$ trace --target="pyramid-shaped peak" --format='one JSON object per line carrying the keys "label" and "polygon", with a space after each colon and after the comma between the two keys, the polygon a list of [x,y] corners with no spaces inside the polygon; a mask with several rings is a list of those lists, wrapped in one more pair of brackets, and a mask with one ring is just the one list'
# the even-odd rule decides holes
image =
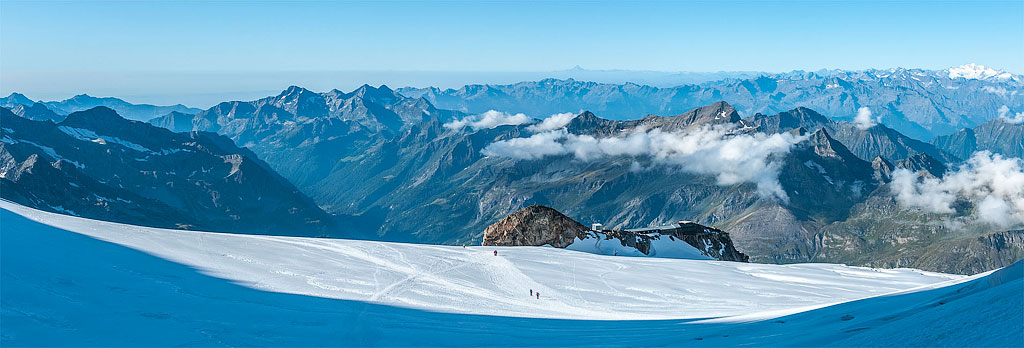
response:
{"label": "pyramid-shaped peak", "polygon": [[314,94],[316,93],[299,86],[293,85],[285,89],[279,96],[280,97],[292,96],[308,94]]}
{"label": "pyramid-shaped peak", "polygon": [[18,104],[31,105],[36,103],[21,93],[14,92],[4,99],[7,104]]}

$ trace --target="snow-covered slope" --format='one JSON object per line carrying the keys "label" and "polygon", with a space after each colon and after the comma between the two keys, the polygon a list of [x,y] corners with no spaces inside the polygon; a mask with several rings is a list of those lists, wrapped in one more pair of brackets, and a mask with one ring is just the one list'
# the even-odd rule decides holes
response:
{"label": "snow-covered slope", "polygon": [[[881,270],[822,264],[776,266],[714,261],[612,257],[543,247],[471,248],[340,240],[220,234],[156,229],[95,221],[43,212],[0,201],[0,265],[0,338],[3,346],[42,345],[250,346],[331,345],[714,345],[751,344],[820,345],[845,342],[863,344],[862,337],[885,339],[877,344],[897,342],[879,332],[910,330],[918,345],[932,345],[955,336],[966,339],[960,344],[1017,345],[1020,341],[1021,271],[1005,272],[998,282],[910,270]],[[943,318],[946,327],[978,325],[978,319],[993,321],[974,330],[921,332],[928,318]],[[915,288],[926,290],[878,298],[873,296]],[[965,340],[983,333],[999,340],[983,342]],[[540,299],[528,297],[530,289],[541,292]],[[833,303],[870,298],[823,308]]]}

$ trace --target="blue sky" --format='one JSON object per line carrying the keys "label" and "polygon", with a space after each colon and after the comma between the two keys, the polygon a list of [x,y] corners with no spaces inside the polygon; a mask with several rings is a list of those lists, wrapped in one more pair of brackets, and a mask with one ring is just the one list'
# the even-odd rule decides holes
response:
{"label": "blue sky", "polygon": [[[298,71],[546,71],[572,68],[677,71],[770,71],[912,67],[939,69],[973,62],[1017,73],[1024,73],[1024,1],[980,2],[529,2],[104,2],[4,1],[0,2],[0,78],[2,93],[18,90],[40,93],[32,98],[46,98],[77,91],[161,93],[162,89],[185,89],[231,74],[259,74]],[[225,85],[221,80],[216,88],[235,90],[277,89],[277,85]],[[173,86],[147,86],[142,80],[151,75]],[[193,78],[173,80],[181,72]],[[339,88],[357,83],[339,80]]]}

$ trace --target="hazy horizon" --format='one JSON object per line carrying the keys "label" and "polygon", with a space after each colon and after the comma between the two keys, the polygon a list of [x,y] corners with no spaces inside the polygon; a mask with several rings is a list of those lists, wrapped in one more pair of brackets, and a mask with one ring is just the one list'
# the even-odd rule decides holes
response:
{"label": "hazy horizon", "polygon": [[[58,101],[82,94],[98,97],[115,97],[136,104],[171,105],[180,104],[197,108],[207,108],[224,101],[240,100],[247,101],[278,94],[289,86],[296,85],[318,92],[333,90],[351,91],[365,84],[375,86],[386,85],[391,88],[416,87],[458,88],[473,84],[506,84],[550,78],[621,84],[629,82],[658,87],[669,87],[715,81],[727,78],[802,71],[814,72],[826,70],[860,71],[873,69],[882,70],[898,68],[915,69],[920,67],[885,67],[861,69],[828,68],[779,71],[669,71],[610,69],[588,69],[577,65],[570,69],[543,71],[397,71],[372,70],[356,71],[233,71],[151,72],[57,72],[32,74],[18,73],[0,75],[0,94],[7,96],[13,93],[20,93],[35,101]],[[1004,70],[979,63],[993,69]],[[21,80],[17,84],[8,80]],[[104,83],[93,83],[100,80]]]}
{"label": "hazy horizon", "polygon": [[[768,1],[606,2],[601,1],[517,2],[175,2],[27,1],[9,0],[0,3],[0,93],[21,92],[35,99],[59,99],[82,93],[129,98],[136,102],[193,104],[201,107],[225,96],[243,98],[295,84],[316,90],[349,89],[364,84],[453,87],[471,83],[506,83],[544,78],[546,74],[581,66],[592,71],[616,69],[635,72],[778,72],[827,69],[861,70],[900,67],[938,70],[972,62],[1019,74],[1024,72],[1024,1],[942,2],[940,7],[928,2],[850,2]],[[632,82],[662,86],[686,81],[668,81],[638,75]]]}

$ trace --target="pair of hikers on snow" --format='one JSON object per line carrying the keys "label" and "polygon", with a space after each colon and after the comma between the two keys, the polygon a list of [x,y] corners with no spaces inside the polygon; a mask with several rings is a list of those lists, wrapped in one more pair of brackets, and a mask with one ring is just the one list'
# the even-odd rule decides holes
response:
{"label": "pair of hikers on snow", "polygon": [[[541,298],[541,292],[536,292],[535,294],[534,290],[530,289],[529,292],[529,296],[532,297],[537,296],[537,299],[540,300]],[[498,251],[496,249],[495,253],[495,256],[498,256]]]}
{"label": "pair of hikers on snow", "polygon": [[[539,299],[539,294],[540,296],[539,290],[538,292],[534,292],[531,288],[530,290],[530,293],[531,297],[536,296],[537,299]],[[493,253],[494,257],[498,255],[498,251],[494,249]]]}

